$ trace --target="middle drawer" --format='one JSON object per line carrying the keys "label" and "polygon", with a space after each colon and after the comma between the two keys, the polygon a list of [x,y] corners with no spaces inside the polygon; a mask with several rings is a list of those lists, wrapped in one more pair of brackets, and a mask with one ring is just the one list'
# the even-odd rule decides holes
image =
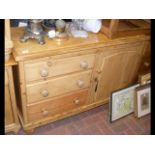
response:
{"label": "middle drawer", "polygon": [[91,75],[92,71],[90,70],[88,70],[88,71],[76,73],[77,74],[73,74],[60,77],[46,81],[35,83],[33,84],[29,84],[25,87],[27,87],[27,102],[30,103],[31,103],[42,100],[59,95],[74,91],[89,87],[90,83]]}

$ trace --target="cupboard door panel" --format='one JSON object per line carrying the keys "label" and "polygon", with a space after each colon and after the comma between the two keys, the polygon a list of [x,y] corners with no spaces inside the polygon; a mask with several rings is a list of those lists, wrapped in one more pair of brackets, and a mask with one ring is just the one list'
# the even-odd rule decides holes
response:
{"label": "cupboard door panel", "polygon": [[141,56],[140,53],[139,53],[135,51],[136,52],[130,52],[126,54],[125,60],[126,64],[125,64],[123,77],[122,81],[123,79],[122,83],[123,81],[122,86],[125,87],[126,87],[134,82],[136,82],[138,79],[138,70],[139,70],[142,58],[142,54]]}
{"label": "cupboard door panel", "polygon": [[124,64],[124,57],[127,55],[124,53],[118,53],[105,58],[103,61],[103,66],[101,76],[99,78],[98,91],[96,96],[96,100],[100,100],[108,98],[111,92],[112,91],[121,88],[122,81],[122,77],[124,70],[124,65],[121,64]]}

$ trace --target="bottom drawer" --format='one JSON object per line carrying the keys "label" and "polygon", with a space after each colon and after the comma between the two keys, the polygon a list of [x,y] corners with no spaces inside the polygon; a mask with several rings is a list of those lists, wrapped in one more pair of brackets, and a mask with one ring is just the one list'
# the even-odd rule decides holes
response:
{"label": "bottom drawer", "polygon": [[88,93],[88,88],[87,90],[83,90],[73,94],[64,96],[59,98],[42,102],[38,102],[38,103],[32,105],[28,105],[27,108],[28,118],[29,122],[39,121],[39,120],[53,116],[59,114],[65,113],[77,108],[85,104],[87,99]]}

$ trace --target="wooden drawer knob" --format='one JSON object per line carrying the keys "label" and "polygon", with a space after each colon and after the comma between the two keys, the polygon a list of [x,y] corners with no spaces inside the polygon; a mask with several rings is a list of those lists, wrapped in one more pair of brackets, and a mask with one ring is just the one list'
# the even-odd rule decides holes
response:
{"label": "wooden drawer knob", "polygon": [[44,109],[42,111],[42,115],[45,116],[47,116],[49,114],[48,110]]}
{"label": "wooden drawer knob", "polygon": [[50,93],[46,90],[42,90],[41,94],[42,94],[43,97],[47,97],[49,94]]}
{"label": "wooden drawer knob", "polygon": [[48,75],[48,69],[44,69],[46,68],[42,69],[41,68],[40,75],[43,77],[47,77]]}
{"label": "wooden drawer knob", "polygon": [[80,104],[80,100],[79,99],[75,99],[74,102],[77,106],[78,105]]}
{"label": "wooden drawer knob", "polygon": [[86,61],[82,61],[80,64],[81,68],[86,69],[88,69],[88,63]]}
{"label": "wooden drawer knob", "polygon": [[82,88],[84,85],[84,81],[82,80],[78,80],[77,83],[78,87]]}

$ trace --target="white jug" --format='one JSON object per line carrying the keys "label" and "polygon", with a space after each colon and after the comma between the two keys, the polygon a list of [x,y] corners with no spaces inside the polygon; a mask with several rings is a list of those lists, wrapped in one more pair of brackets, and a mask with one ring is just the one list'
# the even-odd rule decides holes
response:
{"label": "white jug", "polygon": [[99,32],[101,28],[102,24],[101,20],[99,19],[85,19],[83,23],[83,29],[87,31],[89,31],[95,33]]}

